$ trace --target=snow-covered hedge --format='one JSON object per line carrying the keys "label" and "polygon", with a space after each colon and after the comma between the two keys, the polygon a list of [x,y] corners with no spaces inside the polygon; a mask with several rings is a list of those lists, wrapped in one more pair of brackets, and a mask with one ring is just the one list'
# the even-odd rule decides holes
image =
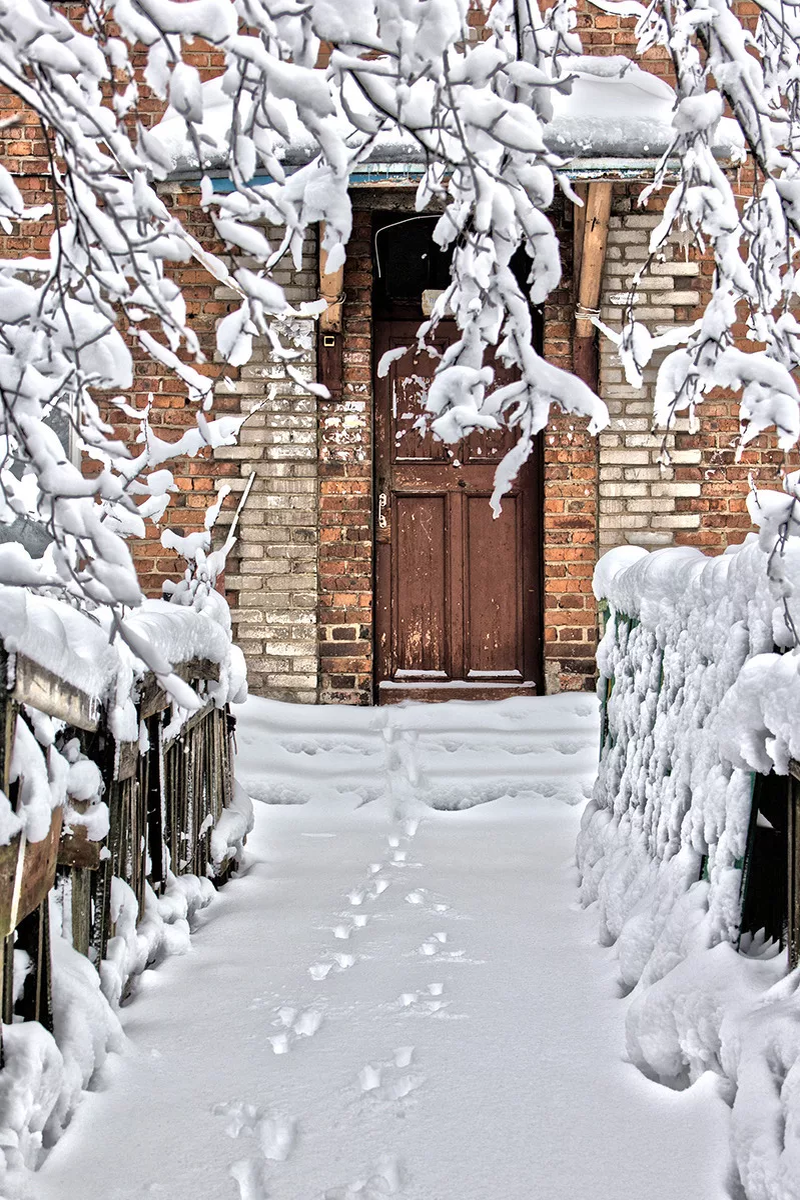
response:
{"label": "snow-covered hedge", "polygon": [[747,1200],[796,1200],[800,1193],[800,973],[787,974],[786,956],[773,946],[743,954],[738,946],[742,868],[747,842],[754,771],[786,773],[789,759],[800,756],[800,662],[792,628],[799,628],[800,539],[791,536],[795,502],[778,492],[752,499],[751,511],[763,529],[721,557],[709,558],[689,547],[648,552],[630,546],[607,553],[595,569],[595,594],[609,606],[606,631],[599,650],[600,690],[607,716],[598,781],[583,820],[578,849],[584,903],[598,902],[602,941],[616,944],[623,985],[634,992],[626,1023],[629,1058],[652,1077],[680,1088],[710,1068],[721,1074],[733,1105],[732,1157]]}

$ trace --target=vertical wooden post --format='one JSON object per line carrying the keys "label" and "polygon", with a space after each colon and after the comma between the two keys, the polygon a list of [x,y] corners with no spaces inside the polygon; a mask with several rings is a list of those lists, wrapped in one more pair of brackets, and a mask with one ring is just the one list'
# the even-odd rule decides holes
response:
{"label": "vertical wooden post", "polygon": [[53,1026],[50,947],[49,897],[46,897],[38,907],[21,921],[17,929],[17,948],[27,951],[35,967],[26,980],[18,1010],[23,1019],[38,1021],[52,1032]]}
{"label": "vertical wooden post", "polygon": [[161,724],[160,715],[151,718],[149,731],[150,743],[148,754],[150,758],[147,792],[145,798],[147,837],[151,867],[151,879],[154,890],[159,894],[163,889],[166,879],[164,851],[165,824],[170,823],[168,818],[165,822],[164,771],[164,758],[161,734]]}
{"label": "vertical wooden post", "polygon": [[599,385],[599,368],[597,350],[597,332],[589,317],[599,306],[603,267],[605,260],[613,184],[608,181],[594,181],[588,186],[580,254],[573,348],[573,371],[596,393]]}
{"label": "vertical wooden post", "polygon": [[71,892],[72,938],[73,948],[84,956],[88,956],[90,940],[91,880],[91,870],[74,866],[70,871]]}
{"label": "vertical wooden post", "polygon": [[574,205],[573,210],[573,285],[574,295],[577,299],[579,292],[583,254],[583,245],[588,198],[588,182],[575,182],[573,186],[573,190],[583,202],[582,206]]}
{"label": "vertical wooden post", "polygon": [[343,380],[343,323],[344,267],[328,272],[328,256],[322,245],[325,227],[321,224],[319,234],[320,239],[319,258],[319,285],[321,297],[327,301],[328,306],[319,319],[317,355],[319,381],[327,387],[334,398],[341,396]]}

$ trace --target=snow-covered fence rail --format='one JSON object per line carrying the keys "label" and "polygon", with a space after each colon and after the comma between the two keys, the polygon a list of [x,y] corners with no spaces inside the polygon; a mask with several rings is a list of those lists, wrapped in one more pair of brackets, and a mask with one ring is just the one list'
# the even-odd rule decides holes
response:
{"label": "snow-covered fence rail", "polygon": [[[119,1032],[113,1010],[134,975],[166,954],[186,948],[191,912],[207,903],[230,869],[249,829],[248,803],[233,783],[231,700],[243,697],[244,671],[230,638],[227,608],[215,592],[201,608],[148,600],[128,621],[173,668],[167,677],[148,672],[127,648],[111,641],[107,627],[61,602],[10,588],[0,590],[0,1017],[0,1095],[0,1191],[6,1169],[35,1166],[43,1139],[56,1138],[79,1094]],[[186,708],[174,704],[176,676],[184,700]]]}
{"label": "snow-covered fence rail", "polygon": [[622,986],[633,993],[627,1019],[628,1054],[649,1076],[679,1087],[711,1069],[721,1074],[733,1104],[732,1152],[744,1196],[751,1200],[800,1197],[797,1140],[784,1132],[800,1127],[800,972],[794,970],[800,948],[800,844],[799,833],[800,661],[794,631],[800,627],[800,547],[792,536],[777,545],[768,512],[787,498],[761,492],[751,507],[763,530],[721,557],[709,558],[688,547],[648,553],[632,546],[610,552],[597,566],[594,592],[608,607],[607,629],[599,650],[600,690],[605,710],[600,768],[594,794],[584,816],[578,847],[584,903],[598,902],[602,942],[616,945]]}

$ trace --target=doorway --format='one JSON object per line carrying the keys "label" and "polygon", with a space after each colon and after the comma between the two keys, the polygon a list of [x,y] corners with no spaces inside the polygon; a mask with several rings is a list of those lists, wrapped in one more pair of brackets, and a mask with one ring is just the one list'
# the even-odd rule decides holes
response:
{"label": "doorway", "polygon": [[[415,427],[437,360],[414,350],[415,333],[423,317],[422,292],[447,286],[448,260],[431,239],[435,218],[405,218],[400,214],[377,214],[375,224],[374,364],[389,350],[412,347],[393,361],[385,378],[375,377],[376,694],[379,704],[402,700],[489,699],[542,694],[542,456],[540,443],[502,502],[502,513],[496,520],[489,505],[497,464],[516,441],[513,431],[476,431],[456,444],[446,444]],[[441,322],[433,343],[439,352],[457,335],[454,322]]]}

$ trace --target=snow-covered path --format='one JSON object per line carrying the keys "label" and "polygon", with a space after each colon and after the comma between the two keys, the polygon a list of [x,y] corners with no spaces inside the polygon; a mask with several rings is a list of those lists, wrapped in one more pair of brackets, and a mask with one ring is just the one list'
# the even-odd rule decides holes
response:
{"label": "snow-covered path", "polygon": [[[728,1113],[709,1075],[688,1092],[674,1093],[649,1082],[623,1061],[625,1003],[617,998],[613,952],[595,945],[593,917],[576,906],[573,849],[581,799],[590,785],[596,754],[596,717],[591,697],[565,696],[491,706],[454,704],[378,710],[300,709],[251,700],[240,721],[240,778],[251,793],[294,805],[258,806],[248,872],[228,885],[200,923],[193,954],[147,973],[124,1015],[130,1050],[114,1061],[35,1180],[35,1200],[376,1200],[391,1195],[416,1200],[723,1200]],[[425,800],[448,806],[475,805],[460,812],[430,809]]]}

